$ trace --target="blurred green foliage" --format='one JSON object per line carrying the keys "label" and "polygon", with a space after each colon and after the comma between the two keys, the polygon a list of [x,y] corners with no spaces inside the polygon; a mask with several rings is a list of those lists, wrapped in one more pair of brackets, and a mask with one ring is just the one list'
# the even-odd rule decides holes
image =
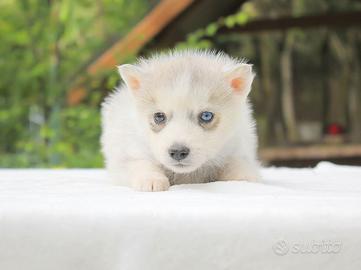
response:
{"label": "blurred green foliage", "polygon": [[[101,91],[95,91],[89,94],[86,101],[80,106],[70,107],[66,104],[67,91],[75,78],[83,72],[84,66],[102,51],[107,48],[117,39],[126,33],[137,22],[142,18],[149,8],[149,1],[143,0],[79,0],[75,1],[71,0],[1,0],[0,5],[0,132],[0,167],[98,167],[103,165],[98,143],[100,131],[99,106],[102,96]],[[96,82],[92,90],[104,85],[103,89],[112,89],[118,78],[115,74],[105,81]]]}
{"label": "blurred green foliage", "polygon": [[199,29],[196,31],[188,34],[186,40],[177,44],[176,48],[181,50],[189,48],[206,49],[210,49],[216,46],[207,38],[214,39],[216,35],[218,30],[222,27],[232,28],[239,25],[243,25],[247,23],[253,15],[249,10],[241,9],[236,13],[211,23],[204,28]]}

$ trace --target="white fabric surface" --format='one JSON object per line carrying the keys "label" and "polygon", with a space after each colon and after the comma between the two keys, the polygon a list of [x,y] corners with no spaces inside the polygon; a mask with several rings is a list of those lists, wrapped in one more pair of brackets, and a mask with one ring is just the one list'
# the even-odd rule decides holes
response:
{"label": "white fabric surface", "polygon": [[321,163],[314,169],[269,168],[262,171],[265,180],[259,183],[239,182],[219,182],[204,184],[172,186],[170,191],[161,193],[142,193],[133,191],[125,187],[113,186],[107,182],[106,173],[102,170],[0,170],[0,270],[120,270],[137,269],[141,270],[214,269],[357,269],[361,269],[361,167],[339,166],[328,163]]}

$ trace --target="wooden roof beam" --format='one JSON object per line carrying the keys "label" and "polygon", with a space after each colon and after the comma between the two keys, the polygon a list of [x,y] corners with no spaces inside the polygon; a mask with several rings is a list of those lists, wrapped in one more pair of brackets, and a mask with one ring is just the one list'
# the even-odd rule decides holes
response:
{"label": "wooden roof beam", "polygon": [[284,17],[272,19],[263,19],[251,21],[244,25],[236,26],[233,28],[223,28],[218,31],[217,34],[240,33],[245,33],[265,31],[274,31],[287,30],[291,28],[303,28],[326,27],[345,27],[355,25],[361,25],[361,11],[354,11],[350,12],[346,12],[332,13],[316,15],[310,15],[299,17]]}

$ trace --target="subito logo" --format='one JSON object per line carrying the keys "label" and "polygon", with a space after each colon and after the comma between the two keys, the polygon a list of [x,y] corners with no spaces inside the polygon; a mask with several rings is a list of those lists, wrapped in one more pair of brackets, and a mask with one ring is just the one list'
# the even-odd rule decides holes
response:
{"label": "subito logo", "polygon": [[282,240],[279,241],[274,244],[276,245],[273,245],[272,250],[273,248],[273,252],[277,255],[282,256],[286,255],[289,251],[289,247],[286,241]]}

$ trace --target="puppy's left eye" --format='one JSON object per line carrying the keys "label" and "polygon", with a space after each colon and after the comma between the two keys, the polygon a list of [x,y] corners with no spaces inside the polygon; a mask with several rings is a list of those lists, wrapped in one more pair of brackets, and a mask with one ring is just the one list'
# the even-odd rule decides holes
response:
{"label": "puppy's left eye", "polygon": [[154,114],[153,119],[154,117],[154,122],[159,125],[164,123],[166,120],[167,119],[165,113],[161,112],[158,112]]}
{"label": "puppy's left eye", "polygon": [[204,111],[205,112],[201,112],[199,116],[199,120],[204,123],[209,123],[213,120],[214,114],[212,112]]}

